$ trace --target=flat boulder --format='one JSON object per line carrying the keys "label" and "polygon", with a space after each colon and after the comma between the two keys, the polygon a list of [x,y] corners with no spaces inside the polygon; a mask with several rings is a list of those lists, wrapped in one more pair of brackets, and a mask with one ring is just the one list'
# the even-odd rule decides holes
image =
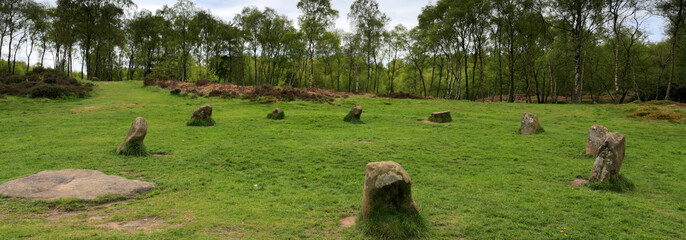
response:
{"label": "flat boulder", "polygon": [[597,156],[598,151],[605,141],[609,132],[609,131],[606,127],[598,125],[594,125],[589,129],[588,136],[587,140],[586,153],[593,156]]}
{"label": "flat boulder", "polygon": [[408,173],[404,170],[402,166],[395,162],[390,161],[384,162],[374,162],[366,165],[366,169],[364,186],[362,204],[362,219],[367,218],[369,214],[375,211],[395,211],[413,213],[418,213],[418,209],[412,195],[411,188],[412,182]]}
{"label": "flat boulder", "polygon": [[271,113],[267,115],[267,118],[275,120],[281,120],[285,118],[285,114],[282,109],[278,108],[275,108]]}
{"label": "flat boulder", "polygon": [[520,133],[522,135],[529,135],[543,132],[543,129],[537,116],[533,114],[529,113],[524,113],[522,116],[521,120]]}
{"label": "flat boulder", "polygon": [[147,133],[147,120],[141,117],[137,117],[132,124],[128,133],[124,141],[120,144],[116,150],[116,152],[121,154],[128,155],[132,155],[128,153],[135,151],[136,152],[144,150],[143,143]]}
{"label": "flat boulder", "polygon": [[362,123],[362,121],[360,119],[363,111],[361,106],[354,106],[349,112],[344,119],[345,122],[358,123]]}
{"label": "flat boulder", "polygon": [[66,169],[64,170],[52,170],[44,171],[25,177],[9,181],[0,185],[0,195],[16,197],[23,197],[35,200],[52,200],[68,198],[74,198],[86,200],[92,200],[100,196],[112,194],[113,195],[121,195],[130,196],[145,193],[157,185],[154,183],[136,180],[130,180],[119,176],[107,175],[101,172],[92,170]]}
{"label": "flat boulder", "polygon": [[444,111],[442,112],[433,112],[429,118],[428,120],[432,122],[441,123],[445,123],[452,122],[452,120],[451,113],[448,111]]}
{"label": "flat boulder", "polygon": [[186,124],[189,126],[214,126],[215,122],[212,118],[212,108],[209,104],[205,104],[197,109],[193,112],[190,121]]}
{"label": "flat boulder", "polygon": [[605,182],[612,178],[618,180],[621,167],[625,154],[625,137],[620,133],[609,133],[603,144],[599,149],[589,178],[589,182]]}

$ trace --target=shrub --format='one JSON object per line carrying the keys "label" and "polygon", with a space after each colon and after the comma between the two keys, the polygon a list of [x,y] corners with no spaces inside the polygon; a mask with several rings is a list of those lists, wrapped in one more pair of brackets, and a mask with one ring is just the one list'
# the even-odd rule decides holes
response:
{"label": "shrub", "polygon": [[204,86],[209,85],[209,81],[207,80],[199,80],[196,82],[196,86]]}
{"label": "shrub", "polygon": [[30,89],[28,93],[31,98],[49,98],[54,99],[66,97],[76,97],[80,98],[87,97],[92,89],[92,85],[88,84],[85,84],[81,86],[59,85],[39,84],[34,87]]}
{"label": "shrub", "polygon": [[181,92],[181,90],[179,89],[174,89],[170,91],[170,94],[175,95],[179,95]]}
{"label": "shrub", "polygon": [[21,83],[27,81],[27,80],[25,76],[15,75],[6,75],[0,78],[4,84],[14,84]]}

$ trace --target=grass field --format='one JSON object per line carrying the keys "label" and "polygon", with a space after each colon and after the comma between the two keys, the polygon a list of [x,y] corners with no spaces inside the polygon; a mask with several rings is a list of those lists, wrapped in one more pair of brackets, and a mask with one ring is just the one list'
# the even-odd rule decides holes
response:
{"label": "grass field", "polygon": [[[98,83],[93,97],[81,100],[40,100],[12,97],[0,100],[0,182],[52,169],[89,169],[160,184],[154,191],[132,199],[101,204],[76,201],[36,202],[14,198],[0,197],[0,238],[63,239],[103,238],[168,239],[184,238],[203,239],[364,239],[357,227],[345,228],[339,226],[340,218],[359,214],[365,167],[368,162],[393,161],[400,163],[412,177],[414,197],[422,215],[429,223],[428,239],[686,239],[686,124],[628,118],[632,105],[542,105],[351,97],[326,104],[297,101],[266,105],[239,99],[173,96],[167,91],[152,87],[144,88],[141,82]],[[622,173],[637,186],[633,191],[620,193],[569,186],[576,177],[588,178],[594,159],[584,154],[588,129],[595,123],[626,135],[627,147]],[[132,121],[139,116],[145,117],[149,124],[145,145],[151,152],[170,156],[130,157],[117,155],[113,151],[124,138]],[[186,123],[194,109],[206,103],[213,106],[215,127],[187,127]],[[546,133],[527,136],[518,135],[522,112],[538,114]],[[449,124],[429,124],[418,121],[428,118],[432,111],[452,111],[453,122]],[[363,105],[362,124],[343,123],[343,118],[354,105]],[[280,122],[265,117],[275,106],[283,109],[287,118]]]}

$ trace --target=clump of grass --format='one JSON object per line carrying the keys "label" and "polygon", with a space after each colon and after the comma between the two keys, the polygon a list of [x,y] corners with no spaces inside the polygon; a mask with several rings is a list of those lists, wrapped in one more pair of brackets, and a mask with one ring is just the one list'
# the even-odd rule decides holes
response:
{"label": "clump of grass", "polygon": [[413,213],[391,210],[373,210],[366,219],[358,219],[356,224],[365,235],[371,237],[379,239],[412,239],[424,237],[428,235],[428,225],[426,220],[422,216],[417,213]]}
{"label": "clump of grass", "polygon": [[211,118],[207,119],[191,119],[188,123],[187,121],[187,126],[203,126],[205,127],[210,126],[214,126],[216,122]]}
{"label": "clump of grass", "polygon": [[452,122],[452,119],[450,115],[436,115],[432,114],[429,118],[428,120],[432,122],[441,123],[445,123]]}
{"label": "clump of grass", "polygon": [[364,122],[362,122],[360,118],[355,116],[351,114],[348,114],[344,119],[345,122],[347,122],[355,124],[364,124]]}
{"label": "clump of grass", "polygon": [[537,127],[536,134],[544,133],[545,131],[543,127],[539,127],[538,129]]}
{"label": "clump of grass", "polygon": [[610,178],[609,181],[603,182],[595,182],[588,184],[589,188],[596,190],[604,190],[618,192],[624,192],[633,190],[635,186],[633,182],[627,178],[620,174],[618,178]]}
{"label": "clump of grass", "polygon": [[140,157],[149,155],[149,153],[146,148],[143,144],[137,144],[129,142],[127,142],[124,148],[120,151],[119,152],[120,155],[131,156],[135,156]]}
{"label": "clump of grass", "polygon": [[643,106],[645,107],[640,107],[636,109],[633,113],[629,114],[629,117],[640,118],[646,120],[652,119],[653,120],[660,120],[664,121],[677,122],[683,119],[682,118],[679,113],[671,110],[654,106]]}
{"label": "clump of grass", "polygon": [[268,119],[279,120],[281,120],[285,118],[285,114],[282,110],[280,113],[276,115],[273,113],[269,113],[267,116]]}

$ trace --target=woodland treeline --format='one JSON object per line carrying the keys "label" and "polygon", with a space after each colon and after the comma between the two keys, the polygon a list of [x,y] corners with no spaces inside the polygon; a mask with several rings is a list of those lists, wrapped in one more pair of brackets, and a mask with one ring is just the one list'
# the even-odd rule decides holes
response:
{"label": "woodland treeline", "polygon": [[[390,20],[375,0],[354,0],[348,16],[340,16],[328,0],[300,0],[297,4],[301,16],[291,19],[271,8],[246,7],[232,19],[222,19],[186,0],[181,0],[156,11],[138,10],[132,0],[58,0],[54,6],[29,0],[1,0],[0,5],[0,56],[7,61],[1,61],[0,74],[25,74],[27,68],[47,65],[75,77],[107,81],[151,79],[189,81],[205,80],[243,85],[263,85],[324,88],[352,92],[389,93],[405,92],[421,96],[478,101],[522,101],[544,103],[556,102],[607,101],[621,103],[627,100],[686,99],[686,0],[440,0],[423,8],[416,27],[389,26]],[[664,19],[667,23],[666,29],[649,29],[653,32],[664,32],[667,39],[657,43],[648,41],[644,22],[650,17]],[[333,29],[336,18],[348,18],[353,32]],[[16,63],[17,55],[30,59],[38,57],[38,62]],[[70,71],[80,65],[81,71]],[[52,62],[46,63],[46,54]]]}

